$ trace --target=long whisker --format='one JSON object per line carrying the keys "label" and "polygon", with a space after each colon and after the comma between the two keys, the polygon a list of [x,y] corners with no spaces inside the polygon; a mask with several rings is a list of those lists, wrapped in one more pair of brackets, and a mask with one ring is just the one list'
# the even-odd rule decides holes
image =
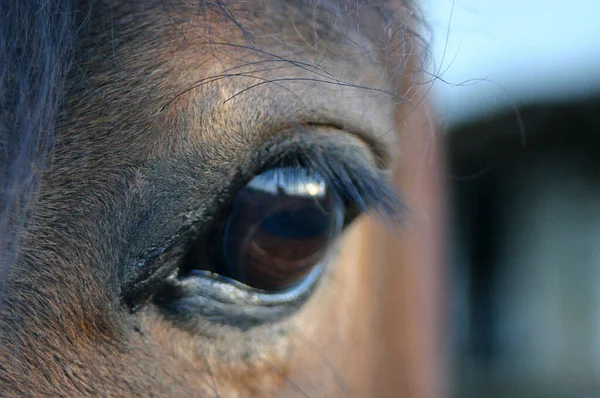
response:
{"label": "long whisker", "polygon": [[311,346],[319,355],[326,365],[332,372],[337,384],[341,387],[347,397],[356,397],[356,394],[351,386],[348,381],[331,361],[323,352],[321,348],[297,327],[294,328],[294,333],[301,337],[303,341]]}
{"label": "long whisker", "polygon": [[252,89],[266,84],[273,83],[292,81],[293,82],[310,82],[326,84],[352,88],[361,89],[369,91],[377,92],[389,95],[395,99],[407,102],[408,99],[405,97],[391,92],[386,90],[373,87],[359,85],[348,83],[327,81],[319,79],[309,78],[293,78],[288,78],[265,79],[265,81],[252,85],[242,90],[230,97],[223,102],[225,103],[246,92]]}
{"label": "long whisker", "polygon": [[286,382],[296,391],[300,393],[303,397],[309,398],[310,396],[295,382],[288,376],[287,376],[286,372],[279,367],[273,363],[267,360],[265,360],[266,363],[281,375]]}
{"label": "long whisker", "polygon": [[292,60],[276,54],[258,48],[245,45],[236,44],[223,42],[214,42],[210,43],[198,43],[201,44],[217,46],[224,46],[251,51],[261,55],[265,55],[273,59],[288,63],[301,69],[311,73],[314,73],[324,78],[330,78],[336,80],[333,75],[322,68],[309,62],[304,62]]}
{"label": "long whisker", "polygon": [[[263,80],[265,79],[258,76],[253,75],[249,75],[246,73],[236,73],[234,74],[223,74],[211,76],[200,80],[195,84],[189,87],[185,90],[180,92],[169,101],[163,108],[163,109],[172,103],[178,98],[195,89],[214,82],[228,78],[239,77],[255,78],[256,79]],[[254,71],[251,73],[262,72],[272,70],[278,68],[265,68],[265,69]],[[275,84],[279,87],[295,95],[292,91],[281,85]]]}
{"label": "long whisker", "polygon": [[218,388],[210,362],[206,356],[204,356],[204,361],[207,367],[207,369],[212,381],[212,388],[216,395],[216,398],[220,398],[221,397],[218,391]]}

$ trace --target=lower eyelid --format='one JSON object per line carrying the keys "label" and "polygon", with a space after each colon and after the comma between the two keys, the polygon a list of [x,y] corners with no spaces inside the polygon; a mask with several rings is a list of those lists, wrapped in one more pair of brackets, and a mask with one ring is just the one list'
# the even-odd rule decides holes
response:
{"label": "lower eyelid", "polygon": [[203,321],[207,320],[215,324],[231,326],[241,329],[245,329],[267,323],[277,322],[293,314],[310,296],[317,285],[323,271],[324,267],[317,267],[302,281],[300,285],[281,293],[274,295],[251,289],[241,284],[236,286],[236,282],[208,274],[204,277],[192,278],[177,281],[165,286],[163,291],[156,296],[155,302],[166,317],[178,322],[183,316],[189,323],[203,325]]}

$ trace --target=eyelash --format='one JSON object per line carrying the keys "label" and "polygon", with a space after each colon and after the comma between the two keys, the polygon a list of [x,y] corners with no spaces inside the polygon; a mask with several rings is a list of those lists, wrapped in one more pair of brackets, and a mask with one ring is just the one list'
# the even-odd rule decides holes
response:
{"label": "eyelash", "polygon": [[303,167],[322,176],[330,186],[334,188],[343,200],[348,211],[355,211],[355,215],[372,210],[379,216],[394,223],[401,223],[408,209],[397,192],[392,188],[384,175],[385,171],[376,169],[367,162],[363,155],[349,149],[344,151],[337,148],[331,151],[319,150],[307,152],[292,152],[282,156],[279,161],[274,164],[278,167],[286,166],[297,167]]}

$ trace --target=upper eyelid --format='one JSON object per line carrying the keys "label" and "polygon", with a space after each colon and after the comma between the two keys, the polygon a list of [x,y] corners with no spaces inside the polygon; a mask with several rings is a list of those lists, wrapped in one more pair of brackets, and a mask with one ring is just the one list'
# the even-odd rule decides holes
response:
{"label": "upper eyelid", "polygon": [[[359,88],[331,86],[324,89],[309,82],[303,85],[303,90],[286,90],[273,86],[265,85],[253,90],[254,95],[240,95],[235,97],[233,101],[225,102],[233,95],[248,87],[243,81],[226,79],[186,93],[170,106],[172,114],[178,114],[183,110],[186,118],[194,121],[194,125],[202,125],[201,121],[197,120],[199,114],[210,115],[218,129],[210,132],[210,137],[226,136],[234,139],[241,131],[247,141],[258,143],[273,140],[284,130],[302,126],[312,129],[329,129],[341,131],[358,138],[368,145],[375,155],[379,166],[384,167],[390,162],[397,138],[394,133],[396,125],[397,103],[388,95]],[[207,133],[192,129],[187,134],[193,142],[204,142]],[[264,109],[274,109],[267,115],[263,114]]]}
{"label": "upper eyelid", "polygon": [[386,169],[391,160],[392,154],[386,142],[379,139],[374,133],[363,130],[344,128],[343,126],[335,125],[327,125],[307,123],[307,126],[313,126],[317,129],[321,130],[326,129],[336,130],[343,134],[350,135],[366,146],[372,155],[376,167],[382,169]]}
{"label": "upper eyelid", "polygon": [[375,136],[372,131],[347,128],[341,125],[326,123],[304,122],[291,125],[286,125],[284,129],[270,133],[265,137],[261,137],[264,141],[258,145],[257,152],[263,157],[263,153],[270,152],[272,148],[286,147],[301,152],[316,146],[322,146],[334,151],[355,150],[355,154],[362,153],[358,158],[371,162],[373,167],[382,170],[388,170],[393,154],[389,145]]}

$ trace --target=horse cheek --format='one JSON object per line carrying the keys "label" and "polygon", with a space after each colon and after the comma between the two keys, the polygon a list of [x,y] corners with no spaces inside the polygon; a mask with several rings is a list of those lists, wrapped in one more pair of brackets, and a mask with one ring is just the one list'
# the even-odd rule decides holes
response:
{"label": "horse cheek", "polygon": [[445,238],[446,228],[444,223],[448,199],[444,182],[444,166],[442,138],[433,122],[434,116],[429,105],[421,101],[418,107],[398,113],[397,125],[404,127],[400,139],[401,156],[395,171],[395,182],[402,192],[410,211],[403,227],[397,230],[383,230],[373,245],[374,250],[382,252],[382,262],[378,266],[382,271],[380,311],[384,313],[381,340],[384,344],[378,377],[379,396],[434,397],[443,396],[447,390],[444,378],[447,363],[444,356],[443,337],[444,323],[443,314],[447,310],[444,306],[443,288],[444,266],[446,255]]}

